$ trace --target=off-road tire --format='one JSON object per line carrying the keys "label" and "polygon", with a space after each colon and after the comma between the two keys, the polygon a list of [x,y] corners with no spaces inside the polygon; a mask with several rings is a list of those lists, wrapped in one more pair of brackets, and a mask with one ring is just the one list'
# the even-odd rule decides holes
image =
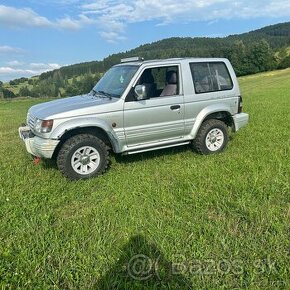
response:
{"label": "off-road tire", "polygon": [[[73,180],[81,179],[85,179],[93,177],[100,175],[107,169],[109,161],[109,155],[108,148],[102,140],[95,136],[88,134],[80,134],[72,137],[65,141],[60,150],[57,156],[57,165],[59,169],[63,174],[66,178]],[[72,157],[76,151],[85,146],[89,146],[94,148],[98,152],[99,156],[99,163],[96,169],[92,172],[88,174],[79,174],[73,167],[71,163]]]}
{"label": "off-road tire", "polygon": [[[228,141],[228,128],[226,124],[223,121],[215,119],[210,119],[203,122],[192,144],[196,152],[203,155],[218,153],[222,151],[226,148]],[[210,131],[215,130],[216,129],[223,133],[223,140],[221,145],[218,149],[214,150],[210,150],[206,144],[206,139]]]}

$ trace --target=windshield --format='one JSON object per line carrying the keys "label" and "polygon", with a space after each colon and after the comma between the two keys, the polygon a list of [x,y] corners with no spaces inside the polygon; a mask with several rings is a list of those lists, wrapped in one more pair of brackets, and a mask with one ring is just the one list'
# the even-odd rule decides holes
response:
{"label": "windshield", "polygon": [[136,72],[138,68],[138,66],[132,65],[128,65],[124,66],[119,66],[113,67],[105,73],[105,74],[95,86],[92,91],[94,94],[98,94],[106,95],[112,97],[116,97],[120,98],[123,93],[124,92],[133,76]]}

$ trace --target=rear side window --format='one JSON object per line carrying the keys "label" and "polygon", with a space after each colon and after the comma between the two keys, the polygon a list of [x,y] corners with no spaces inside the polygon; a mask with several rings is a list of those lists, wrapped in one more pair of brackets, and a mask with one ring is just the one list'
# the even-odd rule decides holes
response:
{"label": "rear side window", "polygon": [[196,94],[202,93],[213,92],[227,90],[231,90],[233,87],[233,83],[225,63],[221,62],[205,62],[201,63],[190,63],[190,66]]}

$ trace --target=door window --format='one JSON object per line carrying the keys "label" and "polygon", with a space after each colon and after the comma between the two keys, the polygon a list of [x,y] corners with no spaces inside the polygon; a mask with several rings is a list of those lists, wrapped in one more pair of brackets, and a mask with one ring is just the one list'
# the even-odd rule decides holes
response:
{"label": "door window", "polygon": [[[149,68],[144,70],[136,85],[144,85],[149,99],[154,98],[169,96],[179,95],[179,75],[178,66],[167,66],[163,67],[159,67]],[[136,100],[134,93],[134,87],[127,97],[126,101],[132,101]]]}
{"label": "door window", "polygon": [[191,63],[190,66],[196,94],[203,93],[230,90],[233,88],[233,83],[225,63],[221,62],[207,62],[203,63]]}

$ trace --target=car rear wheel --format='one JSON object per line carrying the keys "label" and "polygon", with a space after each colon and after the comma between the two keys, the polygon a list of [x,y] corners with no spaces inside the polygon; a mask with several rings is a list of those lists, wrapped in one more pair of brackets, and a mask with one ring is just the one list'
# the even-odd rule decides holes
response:
{"label": "car rear wheel", "polygon": [[79,134],[68,139],[62,146],[59,152],[57,159],[57,164],[59,169],[67,178],[72,179],[84,179],[100,175],[105,171],[108,165],[109,160],[108,153],[108,147],[104,143],[104,142],[95,136],[87,134]]}
{"label": "car rear wheel", "polygon": [[210,119],[203,122],[198,132],[196,137],[193,142],[194,147],[197,152],[204,155],[216,153],[220,152],[224,150],[228,142],[228,129],[225,123],[219,120],[215,119]]}

